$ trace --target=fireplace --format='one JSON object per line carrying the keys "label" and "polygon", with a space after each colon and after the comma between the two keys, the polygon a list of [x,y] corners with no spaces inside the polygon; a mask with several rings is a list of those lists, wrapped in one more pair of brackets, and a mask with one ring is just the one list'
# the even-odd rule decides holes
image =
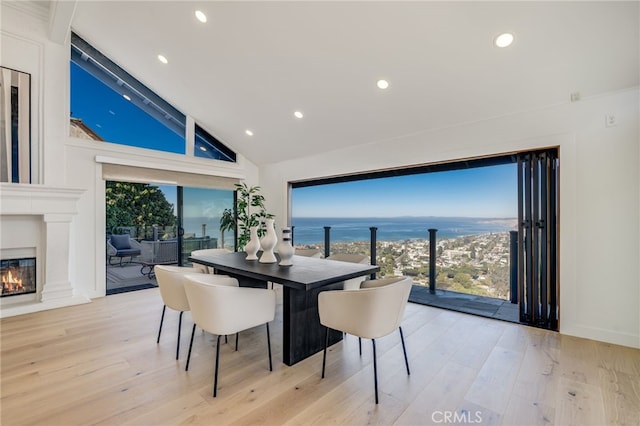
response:
{"label": "fireplace", "polygon": [[31,262],[31,273],[22,271],[22,286],[25,287],[25,278],[31,278],[30,288],[24,292],[17,294],[14,289],[2,292],[2,296],[12,294],[10,297],[0,297],[0,318],[10,317],[18,315],[90,302],[89,298],[79,289],[73,280],[72,265],[75,246],[72,238],[73,220],[77,213],[77,203],[84,190],[47,186],[36,184],[25,184],[0,182],[0,254],[2,273],[7,275],[11,266],[11,276],[17,275],[16,267],[26,266]]}
{"label": "fireplace", "polygon": [[9,259],[0,260],[0,275],[2,286],[0,289],[0,297],[5,297],[32,293],[36,293],[36,258]]}

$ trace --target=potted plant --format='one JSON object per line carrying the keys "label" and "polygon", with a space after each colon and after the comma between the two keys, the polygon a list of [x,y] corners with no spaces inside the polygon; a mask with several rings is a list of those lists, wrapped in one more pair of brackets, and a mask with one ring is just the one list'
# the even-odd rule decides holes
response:
{"label": "potted plant", "polygon": [[248,187],[245,183],[235,185],[237,193],[237,201],[236,205],[238,230],[237,237],[238,244],[237,249],[243,251],[250,238],[250,227],[258,226],[258,236],[261,237],[265,234],[264,219],[273,218],[272,214],[267,213],[264,204],[265,200],[264,196],[260,193],[261,188],[257,186]]}

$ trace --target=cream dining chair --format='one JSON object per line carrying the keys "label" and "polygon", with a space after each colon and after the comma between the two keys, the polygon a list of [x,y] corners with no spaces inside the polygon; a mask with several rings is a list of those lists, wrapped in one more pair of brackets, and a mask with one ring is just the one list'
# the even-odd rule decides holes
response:
{"label": "cream dining chair", "polygon": [[[236,287],[240,286],[238,280],[235,278],[224,275],[210,274],[194,274],[194,276],[197,276],[197,281],[203,284],[218,285]],[[191,352],[196,328],[196,323],[194,322],[191,335],[190,343],[187,360],[185,368],[187,372],[189,368]],[[235,350],[238,351],[238,333],[236,333],[236,337]],[[227,335],[225,335],[225,343],[227,343]]]}
{"label": "cream dining chair", "polygon": [[295,253],[295,255],[307,257],[317,258],[321,258],[322,256],[322,251],[319,249],[300,249],[296,248]]}
{"label": "cream dining chair", "polygon": [[[214,249],[207,249],[195,250],[191,252],[191,256],[201,256],[223,254],[230,253],[230,251],[226,249],[222,248],[216,248]],[[193,262],[192,264],[193,268],[200,270],[204,273],[208,273],[212,274],[215,273],[214,268]]]}
{"label": "cream dining chair", "polygon": [[[365,255],[358,254],[338,253],[325,258],[328,260],[331,260],[354,263],[363,264],[369,264],[369,257]],[[344,285],[343,290],[349,290],[358,289],[362,281],[368,278],[368,274],[364,276],[350,279],[344,281]]]}
{"label": "cream dining chair", "polygon": [[[221,336],[235,333],[264,324],[266,325],[269,362],[269,370],[272,371],[272,361],[269,328],[269,322],[275,320],[276,296],[275,290],[244,287],[238,287],[234,285],[221,285],[211,279],[209,275],[195,274],[186,276],[185,288],[194,322],[202,329],[217,336],[213,391],[213,397],[217,397],[217,391]],[[188,362],[190,357],[193,340],[193,332],[189,351]]]}
{"label": "cream dining chair", "polygon": [[159,344],[166,308],[167,306],[172,309],[180,312],[179,319],[176,355],[176,361],[179,357],[180,342],[182,318],[184,312],[190,310],[190,306],[184,288],[184,278],[185,274],[202,273],[193,268],[167,265],[156,265],[154,269],[163,302],[163,309],[157,339],[157,343]]}
{"label": "cream dining chair", "polygon": [[362,283],[362,288],[357,290],[327,291],[319,293],[318,302],[320,321],[326,328],[325,344],[323,356],[322,377],[324,379],[328,341],[329,328],[363,338],[372,339],[374,374],[375,401],[378,405],[377,362],[375,339],[385,336],[399,328],[407,373],[410,376],[410,371],[402,329],[400,325],[412,286],[412,280],[408,277],[394,277],[375,280],[369,280]]}

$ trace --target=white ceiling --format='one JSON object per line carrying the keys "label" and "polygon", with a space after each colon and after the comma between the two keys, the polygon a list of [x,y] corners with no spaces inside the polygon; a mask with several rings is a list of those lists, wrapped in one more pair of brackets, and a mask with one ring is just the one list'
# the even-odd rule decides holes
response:
{"label": "white ceiling", "polygon": [[[373,2],[301,2],[79,1],[72,23],[73,30],[179,109],[189,115],[220,140],[258,165],[478,120],[569,102],[571,93],[578,92],[584,97],[639,85],[639,2]],[[513,46],[500,50],[493,45],[494,37],[507,30],[516,36]],[[197,21],[193,14],[198,8],[209,16],[206,25]],[[383,92],[375,86],[380,77],[389,80],[390,88]],[[160,52],[170,60],[167,66],[160,63],[156,57]],[[291,115],[299,108],[306,116],[300,121]],[[246,136],[245,129],[253,129],[254,137]]]}

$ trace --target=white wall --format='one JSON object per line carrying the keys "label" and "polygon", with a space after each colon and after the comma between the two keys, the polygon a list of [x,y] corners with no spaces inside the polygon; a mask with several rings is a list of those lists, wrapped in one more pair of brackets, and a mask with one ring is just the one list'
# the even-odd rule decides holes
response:
{"label": "white wall", "polygon": [[[97,155],[124,161],[134,161],[148,167],[162,170],[178,168],[185,172],[211,174],[244,179],[251,185],[258,184],[258,168],[243,157],[238,155],[238,162],[234,164],[100,142],[77,139],[69,137],[69,88],[70,46],[53,43],[47,39],[48,17],[44,14],[39,16],[33,5],[18,3],[12,7],[2,3],[1,49],[1,65],[32,74],[32,121],[35,149],[41,156],[35,167],[42,171],[34,182],[51,186],[77,188],[87,190],[78,202],[78,214],[72,222],[72,240],[70,249],[71,265],[70,278],[76,291],[91,298],[105,296],[105,183],[102,179],[102,164],[96,161]],[[25,8],[32,9],[29,13],[24,13]]]}
{"label": "white wall", "polygon": [[[640,348],[640,284],[638,260],[640,256],[640,210],[639,89],[635,88],[542,109],[399,138],[296,160],[268,165],[260,169],[260,182],[268,202],[268,207],[281,225],[288,221],[287,182],[292,181],[451,160],[553,146],[560,146],[560,332]],[[604,116],[613,112],[619,121],[616,127],[605,127]]]}

